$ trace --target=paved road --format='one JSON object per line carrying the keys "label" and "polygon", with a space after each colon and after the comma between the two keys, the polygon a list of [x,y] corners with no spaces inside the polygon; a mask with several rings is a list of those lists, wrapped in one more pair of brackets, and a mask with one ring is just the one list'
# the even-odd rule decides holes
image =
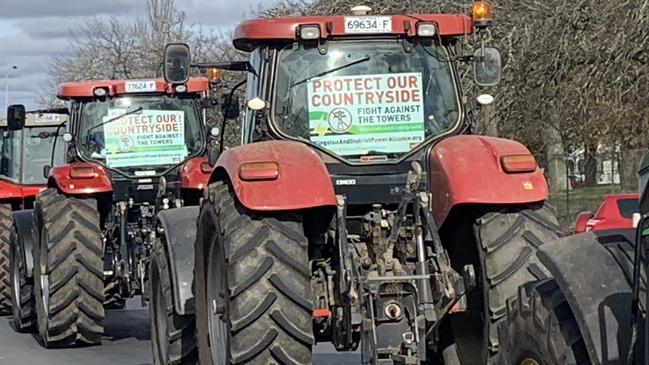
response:
{"label": "paved road", "polygon": [[[38,345],[32,335],[16,333],[10,326],[10,320],[6,317],[0,317],[0,365],[75,365],[79,364],[108,365],[147,365],[152,363],[149,338],[150,332],[148,317],[148,310],[138,306],[137,302],[129,302],[128,310],[108,311],[105,330],[106,335],[101,346],[69,349],[59,349],[47,350]],[[356,354],[344,354],[336,353],[330,346],[318,346],[315,350],[313,365],[345,365],[360,364],[360,357]]]}

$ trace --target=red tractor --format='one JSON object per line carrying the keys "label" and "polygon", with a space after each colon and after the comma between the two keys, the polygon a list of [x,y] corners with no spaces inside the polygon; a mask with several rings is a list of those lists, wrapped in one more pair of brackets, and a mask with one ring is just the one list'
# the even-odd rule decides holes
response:
{"label": "red tractor", "polygon": [[[238,26],[233,36],[236,49],[250,53],[249,61],[229,64],[204,64],[195,66],[247,70],[247,107],[242,127],[242,146],[209,154],[215,165],[201,205],[197,227],[165,221],[160,244],[168,256],[152,267],[152,293],[161,292],[152,302],[155,363],[180,363],[194,355],[195,340],[201,364],[277,363],[282,364],[311,364],[312,344],[330,341],[340,352],[360,348],[365,364],[414,364],[429,362],[497,363],[498,329],[506,314],[506,300],[516,296],[518,286],[547,274],[534,255],[538,247],[557,237],[559,230],[555,216],[546,206],[547,184],[531,153],[516,141],[471,135],[477,103],[463,94],[458,65],[473,61],[476,83],[493,86],[500,78],[500,52],[483,44],[492,9],[483,1],[476,2],[472,17],[462,14],[366,16],[367,8],[356,8],[354,16],[319,16],[250,20]],[[182,84],[187,78],[189,47],[176,44],[167,46],[165,63],[167,81]],[[475,32],[482,45],[467,55],[460,40]],[[194,250],[194,265],[188,266],[173,255]],[[196,333],[186,330],[188,315],[195,315]],[[194,279],[194,291],[176,290]],[[183,239],[195,234],[195,243]]]}
{"label": "red tractor", "polygon": [[[15,317],[16,323],[36,321],[39,336],[45,347],[62,347],[79,344],[99,344],[101,339],[106,308],[123,306],[126,299],[141,294],[144,300],[148,299],[147,266],[154,251],[153,243],[157,234],[155,222],[168,211],[191,206],[195,211],[212,168],[208,164],[206,154],[209,136],[206,129],[202,100],[210,87],[207,78],[192,78],[181,84],[171,85],[160,79],[144,80],[106,80],[65,83],[59,86],[58,98],[70,102],[70,120],[68,132],[64,137],[68,153],[66,163],[49,169],[46,189],[36,197],[33,213],[33,256],[33,291],[20,285],[29,271],[17,269],[19,277],[12,282],[17,303],[31,303],[29,296],[34,295],[35,317],[27,318]],[[28,247],[20,246],[19,256],[27,253]]]}
{"label": "red tractor", "polygon": [[[44,110],[25,113],[24,108],[10,108],[8,123],[0,120],[0,147],[1,151],[0,156],[0,315],[11,313],[12,302],[10,279],[11,275],[10,264],[10,243],[13,221],[16,216],[23,216],[27,210],[32,208],[35,197],[38,193],[46,188],[46,179],[43,174],[44,167],[63,162],[63,143],[62,136],[65,130],[63,126],[68,118],[67,110]],[[16,116],[25,120],[24,129],[15,124]]]}

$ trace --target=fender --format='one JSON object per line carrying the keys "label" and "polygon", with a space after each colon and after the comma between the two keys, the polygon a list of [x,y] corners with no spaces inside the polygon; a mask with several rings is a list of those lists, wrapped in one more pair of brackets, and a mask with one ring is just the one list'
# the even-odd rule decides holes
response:
{"label": "fender", "polygon": [[49,174],[48,183],[48,187],[56,187],[65,194],[70,195],[90,194],[112,192],[112,184],[110,176],[102,166],[95,164],[83,162],[75,162],[64,165],[52,167]]}
{"label": "fender", "polygon": [[[315,152],[301,143],[290,141],[268,141],[249,144],[233,148],[226,151],[221,155],[210,178],[210,183],[217,181],[228,180],[240,203],[247,209],[258,211],[270,211],[293,210],[327,206],[336,206],[336,198],[330,176],[323,162]],[[244,181],[239,177],[239,168],[242,164],[255,162],[276,162],[279,172],[277,178],[270,180]]]}
{"label": "fender", "polygon": [[632,313],[631,314],[632,290],[621,268],[612,255],[602,244],[612,233],[603,231],[597,235],[591,232],[565,237],[552,244],[541,246],[537,254],[539,258],[557,282],[570,306],[586,345],[592,364],[611,364],[626,363],[626,355],[630,348]]}
{"label": "fender", "polygon": [[207,186],[212,168],[208,164],[208,157],[196,157],[186,161],[179,170],[180,189],[188,189],[201,190]]}
{"label": "fender", "polygon": [[538,166],[534,172],[526,173],[506,173],[501,166],[501,157],[509,155],[530,155],[529,150],[516,141],[491,137],[468,135],[461,135],[446,138],[433,147],[430,154],[430,183],[432,195],[432,211],[437,223],[441,226],[453,207],[462,204],[518,204],[542,202],[548,198],[548,189],[546,181]]}
{"label": "fender", "polygon": [[194,248],[196,232],[196,224],[198,217],[200,208],[197,206],[192,206],[163,210],[158,215],[158,222],[163,227],[165,239],[164,243],[170,269],[172,288],[172,293],[174,300],[174,308],[179,315],[184,315],[194,313],[194,294],[192,288],[194,276]]}
{"label": "fender", "polygon": [[12,214],[13,220],[18,236],[18,240],[16,249],[21,250],[23,255],[22,256],[24,261],[23,264],[26,269],[28,277],[32,277],[33,273],[33,259],[32,255],[33,243],[32,229],[33,225],[33,210],[28,210],[14,211]]}
{"label": "fender", "polygon": [[0,202],[18,202],[21,207],[25,207],[25,199],[33,198],[48,187],[44,185],[20,185],[4,180],[0,179]]}

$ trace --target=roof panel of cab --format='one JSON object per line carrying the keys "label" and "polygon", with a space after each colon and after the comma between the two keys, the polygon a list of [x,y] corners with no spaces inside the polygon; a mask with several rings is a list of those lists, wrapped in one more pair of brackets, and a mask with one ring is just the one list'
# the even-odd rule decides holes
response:
{"label": "roof panel of cab", "polygon": [[[61,99],[89,98],[94,97],[94,90],[97,88],[108,88],[108,95],[113,96],[124,94],[130,94],[126,92],[126,82],[131,81],[155,81],[157,93],[161,93],[170,94],[174,93],[172,85],[167,83],[162,79],[143,79],[139,80],[96,80],[60,83],[58,90],[57,97]],[[194,78],[190,78],[186,85],[188,90],[184,93],[199,93],[207,91],[209,87],[208,79],[203,77],[198,77]]]}
{"label": "roof panel of cab", "polygon": [[[319,25],[323,37],[357,36],[360,34],[345,34],[345,16],[311,16],[309,17],[292,17],[268,19],[258,19],[245,21],[236,28],[233,42],[236,48],[245,51],[250,51],[263,42],[293,41],[297,40],[298,27],[302,25]],[[392,30],[391,35],[412,37],[416,36],[416,25],[420,22],[432,22],[437,24],[438,31],[441,36],[460,36],[471,34],[473,30],[473,22],[469,16],[462,14],[418,14],[414,15],[392,15]]]}

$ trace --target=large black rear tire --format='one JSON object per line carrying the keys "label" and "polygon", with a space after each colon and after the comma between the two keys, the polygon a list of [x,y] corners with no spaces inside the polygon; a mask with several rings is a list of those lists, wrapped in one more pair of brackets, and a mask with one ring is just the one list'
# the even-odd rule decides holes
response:
{"label": "large black rear tire", "polygon": [[[476,272],[478,288],[468,294],[469,311],[451,315],[451,323],[459,357],[465,364],[498,364],[499,341],[498,336],[499,325],[506,320],[507,308],[507,300],[515,298],[519,286],[531,281],[543,279],[548,276],[547,271],[539,261],[535,254],[539,246],[556,240],[562,234],[554,213],[546,204],[532,207],[516,207],[494,212],[480,212],[477,207],[467,211],[468,216],[456,216],[450,226],[459,232],[453,238],[452,247],[448,247],[452,262],[458,260],[476,265]],[[471,239],[475,242],[477,251],[474,258],[465,252],[471,251],[465,246]],[[473,236],[464,232],[473,228]],[[468,217],[477,215],[477,219],[472,220]]]}
{"label": "large black rear tire", "polygon": [[35,297],[38,331],[44,347],[66,347],[74,345],[93,345],[101,343],[105,313],[104,307],[103,254],[103,246],[96,200],[64,196],[55,189],[48,189],[37,196],[34,209],[34,271]]}
{"label": "large black rear tire", "polygon": [[7,204],[0,204],[0,315],[12,314],[11,286],[10,281],[10,235],[12,224],[12,212],[11,205]]}
{"label": "large black rear tire", "polygon": [[29,276],[24,261],[25,259],[22,245],[15,226],[13,224],[11,234],[11,247],[10,251],[11,257],[11,277],[12,305],[14,328],[19,332],[30,332],[34,330],[36,326],[36,313],[34,307],[33,282],[33,278]]}
{"label": "large black rear tire", "polygon": [[217,183],[211,185],[202,207],[198,225],[196,255],[197,268],[195,285],[197,305],[197,328],[201,364],[264,364],[269,363],[298,365],[311,363],[311,353],[313,341],[312,306],[309,294],[310,273],[307,243],[300,216],[287,214],[269,216],[253,214],[239,205],[227,186]]}
{"label": "large black rear tire", "polygon": [[198,360],[195,331],[195,317],[191,315],[178,315],[175,310],[172,294],[171,273],[168,266],[166,253],[161,242],[156,242],[150,265],[150,282],[151,286],[150,315],[152,322],[152,350],[155,365],[184,365],[195,364]]}
{"label": "large black rear tire", "polygon": [[590,364],[590,360],[583,340],[568,303],[556,282],[552,278],[539,281],[532,282],[520,287],[518,296],[508,309],[508,321],[502,324],[501,333],[501,341],[500,362],[504,365],[521,365],[534,364],[539,365]]}

